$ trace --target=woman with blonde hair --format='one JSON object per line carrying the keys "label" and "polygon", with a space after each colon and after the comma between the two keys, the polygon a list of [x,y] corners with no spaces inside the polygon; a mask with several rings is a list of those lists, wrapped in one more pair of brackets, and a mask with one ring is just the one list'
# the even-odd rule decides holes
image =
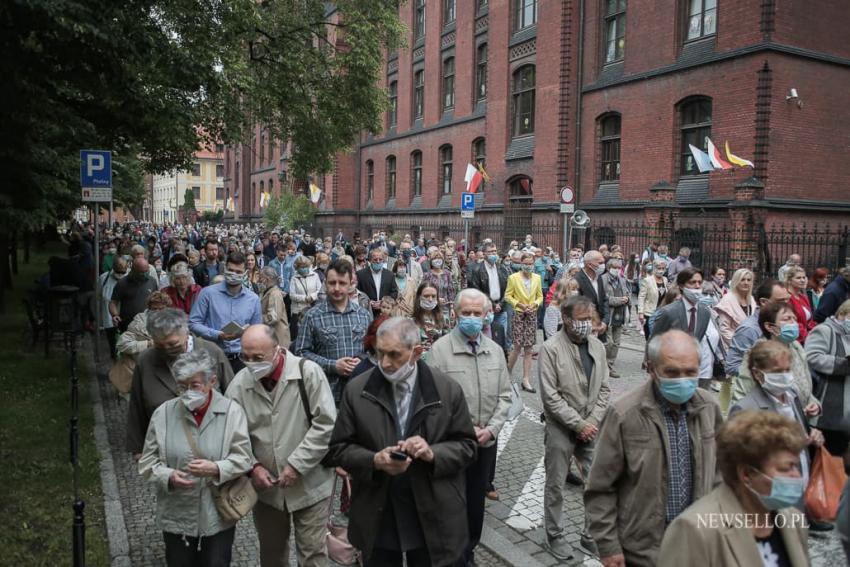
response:
{"label": "woman with blonde hair", "polygon": [[557,282],[557,286],[550,303],[545,310],[543,323],[545,340],[555,335],[562,325],[561,310],[561,304],[570,297],[579,294],[579,287],[576,279],[567,277],[562,279]]}
{"label": "woman with blonde hair", "polygon": [[508,369],[511,373],[520,354],[524,350],[522,389],[528,392],[537,393],[530,383],[533,348],[536,341],[537,319],[537,311],[543,302],[542,281],[539,275],[533,272],[535,259],[533,254],[524,251],[521,256],[521,270],[508,277],[505,299],[511,306],[514,311],[512,326],[513,349],[508,359]]}
{"label": "woman with blonde hair", "polygon": [[740,324],[755,311],[757,305],[752,294],[754,278],[753,272],[743,268],[735,271],[730,282],[730,291],[715,305],[714,309],[718,317],[720,334],[724,348],[728,349],[735,331]]}

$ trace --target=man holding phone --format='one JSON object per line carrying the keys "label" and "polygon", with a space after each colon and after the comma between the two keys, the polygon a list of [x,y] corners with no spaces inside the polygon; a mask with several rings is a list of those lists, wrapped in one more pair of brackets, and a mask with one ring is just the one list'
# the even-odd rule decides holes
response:
{"label": "man holding phone", "polygon": [[463,555],[468,539],[466,506],[457,489],[465,484],[465,469],[475,459],[477,439],[461,387],[444,373],[421,362],[422,349],[417,325],[410,319],[394,316],[379,327],[376,340],[378,367],[354,378],[344,390],[325,465],[342,467],[352,476],[354,487],[349,514],[349,540],[363,552],[366,565],[401,566],[406,562],[409,567],[454,565]]}

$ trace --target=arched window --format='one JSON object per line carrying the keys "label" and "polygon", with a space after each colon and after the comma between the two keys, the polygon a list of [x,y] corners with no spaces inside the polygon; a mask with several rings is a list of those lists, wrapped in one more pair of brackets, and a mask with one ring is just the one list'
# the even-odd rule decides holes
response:
{"label": "arched window", "polygon": [[690,145],[703,150],[707,149],[706,138],[711,138],[712,110],[712,101],[708,98],[695,98],[686,101],[680,105],[680,132],[681,142],[680,175],[700,175],[699,170],[690,149]]}
{"label": "arched window", "polygon": [[520,177],[511,181],[509,185],[509,194],[511,199],[522,200],[533,199],[533,183],[531,179],[527,177]]}
{"label": "arched window", "polygon": [[268,184],[268,191],[270,195],[270,197],[273,193],[273,189],[274,183],[273,179],[269,179]]}
{"label": "arched window", "polygon": [[265,164],[265,149],[266,145],[265,138],[265,132],[262,132],[260,137],[259,150],[259,163],[261,167]]}
{"label": "arched window", "polygon": [[454,57],[448,57],[443,62],[443,67],[442,90],[443,110],[445,111],[454,107],[455,88],[454,78],[455,80],[455,61]]}
{"label": "arched window", "polygon": [[389,95],[388,124],[389,127],[393,127],[397,125],[398,95],[398,85],[397,81],[392,81],[389,85],[388,93]]}
{"label": "arched window", "polygon": [[415,71],[414,78],[413,107],[413,113],[414,119],[418,119],[422,118],[424,111],[424,83],[425,79],[424,74],[424,70]]}
{"label": "arched window", "polygon": [[479,102],[486,99],[487,89],[487,71],[488,49],[488,45],[485,43],[479,45],[476,52],[476,78],[475,97],[477,102]]}
{"label": "arched window", "polygon": [[366,180],[367,198],[367,202],[372,202],[374,195],[374,162],[371,160],[367,160],[366,165]]}
{"label": "arched window", "polygon": [[396,160],[395,156],[389,156],[386,160],[386,192],[388,200],[396,197]]}
{"label": "arched window", "polygon": [[534,134],[535,94],[535,66],[527,65],[518,69],[513,75],[512,87],[513,137]]}
{"label": "arched window", "polygon": [[417,150],[411,153],[411,186],[412,184],[411,192],[413,197],[422,196],[422,152]]}
{"label": "arched window", "polygon": [[610,115],[603,118],[600,122],[601,160],[601,175],[600,179],[603,181],[617,181],[620,177],[620,155],[621,117],[618,115]]}
{"label": "arched window", "polygon": [[473,164],[480,165],[483,169],[486,164],[486,142],[485,138],[478,138],[473,141],[472,150]]}
{"label": "arched window", "polygon": [[452,180],[453,164],[452,166],[453,153],[451,145],[444,145],[439,149],[440,163],[440,185],[442,189],[441,194],[450,194],[452,191]]}

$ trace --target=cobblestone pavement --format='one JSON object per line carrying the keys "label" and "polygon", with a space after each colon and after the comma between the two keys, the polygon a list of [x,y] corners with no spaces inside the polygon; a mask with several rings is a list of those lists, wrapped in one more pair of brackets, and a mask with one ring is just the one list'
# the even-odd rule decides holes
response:
{"label": "cobblestone pavement", "polygon": [[[554,565],[560,562],[544,550],[545,534],[543,527],[543,492],[545,476],[543,465],[543,426],[539,418],[542,408],[539,394],[523,393],[525,410],[519,419],[506,425],[499,437],[499,452],[495,483],[501,497],[499,502],[488,502],[486,522],[500,534],[544,565]],[[644,340],[638,331],[629,329],[624,336],[615,368],[622,378],[612,378],[609,383],[612,391],[612,399],[617,399],[626,392],[645,382],[649,377],[641,368]],[[576,557],[572,565],[599,566],[600,562],[581,553],[578,544],[584,520],[582,488],[566,484],[564,496],[564,522],[567,540],[576,548]],[[825,567],[829,565],[844,564],[845,560],[837,535],[834,531],[824,534],[810,534],[810,551],[813,567]],[[520,360],[514,369],[514,379],[519,380],[523,374]],[[536,360],[532,372],[532,384],[538,389]]]}
{"label": "cobblestone pavement", "polygon": [[[511,545],[525,556],[523,567],[532,566],[534,560],[543,565],[554,565],[559,562],[541,547],[546,538],[542,526],[542,512],[544,477],[543,464],[543,427],[540,421],[541,402],[538,394],[523,393],[526,408],[520,418],[506,425],[499,437],[499,454],[495,483],[502,500],[487,503],[486,526],[495,531],[503,545]],[[164,564],[164,550],[160,533],[155,527],[155,495],[137,473],[131,457],[124,449],[126,411],[128,406],[116,393],[105,377],[108,366],[104,362],[98,369],[100,389],[129,540],[131,561],[134,566],[159,566]],[[634,331],[626,333],[615,369],[623,376],[610,382],[614,399],[647,380],[647,374],[641,370],[643,340],[639,333]],[[236,536],[233,566],[257,566],[258,544],[250,516],[238,524]],[[833,532],[826,535],[814,534],[810,537],[810,550],[813,567],[842,564],[844,559],[837,535]],[[583,521],[582,493],[579,487],[567,485],[565,489],[564,513],[567,538],[577,548]],[[482,567],[495,567],[507,564],[487,549],[480,549],[476,554],[477,564]],[[602,565],[596,560],[579,554],[574,564],[590,566]],[[521,360],[513,371],[516,380],[521,376]],[[531,376],[536,375],[536,363]]]}

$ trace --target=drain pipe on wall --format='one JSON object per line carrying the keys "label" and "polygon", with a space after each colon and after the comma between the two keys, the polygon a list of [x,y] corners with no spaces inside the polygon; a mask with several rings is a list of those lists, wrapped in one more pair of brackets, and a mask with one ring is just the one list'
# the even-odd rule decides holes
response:
{"label": "drain pipe on wall", "polygon": [[576,207],[580,206],[581,198],[581,169],[580,171],[581,157],[582,108],[583,72],[584,23],[584,16],[585,0],[580,0],[579,5],[578,47],[577,86],[576,112],[575,129],[576,134],[575,143],[574,187]]}

